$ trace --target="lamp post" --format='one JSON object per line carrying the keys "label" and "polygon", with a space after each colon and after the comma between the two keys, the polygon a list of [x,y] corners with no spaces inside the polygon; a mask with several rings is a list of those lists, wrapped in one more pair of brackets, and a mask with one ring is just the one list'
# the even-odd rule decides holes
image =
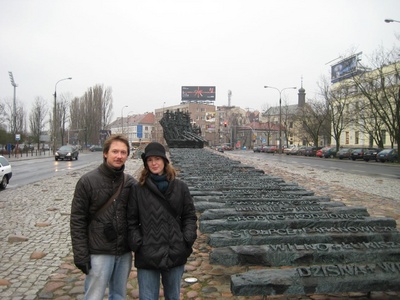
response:
{"label": "lamp post", "polygon": [[14,135],[14,138],[17,132],[16,125],[16,87],[19,86],[15,83],[12,72],[9,72],[9,76],[10,78],[11,84],[14,88],[13,106],[13,113],[12,124],[11,129]]}
{"label": "lamp post", "polygon": [[126,104],[123,108],[122,106],[121,113],[121,132],[123,135],[123,109],[128,107]]}
{"label": "lamp post", "polygon": [[67,77],[69,78],[64,78],[57,81],[55,85],[54,100],[53,120],[53,154],[55,154],[56,144],[56,129],[57,125],[56,118],[56,103],[57,93],[56,95],[57,84],[62,81],[66,80],[70,80],[73,78],[71,77]]}
{"label": "lamp post", "polygon": [[390,23],[395,22],[400,23],[400,21],[392,19],[386,19],[384,20],[386,23]]}
{"label": "lamp post", "polygon": [[281,154],[282,152],[282,140],[281,138],[282,118],[281,99],[281,95],[284,90],[289,89],[296,89],[296,87],[288,87],[281,89],[275,88],[277,87],[268,86],[264,86],[264,88],[269,88],[277,90],[279,93],[279,148],[278,153]]}

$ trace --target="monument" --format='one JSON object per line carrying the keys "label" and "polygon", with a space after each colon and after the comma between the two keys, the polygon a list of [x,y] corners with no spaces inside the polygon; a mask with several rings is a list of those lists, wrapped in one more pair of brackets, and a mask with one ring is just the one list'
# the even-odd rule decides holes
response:
{"label": "monument", "polygon": [[181,111],[171,112],[167,110],[160,121],[160,123],[163,128],[164,138],[169,148],[203,148],[207,141],[201,137],[201,131],[200,127],[190,123],[190,113]]}

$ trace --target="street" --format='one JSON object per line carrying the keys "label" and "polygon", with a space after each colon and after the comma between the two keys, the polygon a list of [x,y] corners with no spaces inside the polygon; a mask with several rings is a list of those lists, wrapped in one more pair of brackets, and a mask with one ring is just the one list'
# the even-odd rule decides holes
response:
{"label": "street", "polygon": [[255,158],[258,158],[262,160],[272,160],[280,162],[300,164],[306,166],[323,169],[327,171],[334,170],[338,170],[348,174],[369,176],[396,179],[400,179],[400,165],[392,163],[384,163],[371,161],[367,162],[363,160],[358,160],[354,161],[346,159],[343,160],[327,158],[311,157],[292,155],[263,153],[255,153],[251,151],[242,151],[238,150],[232,152],[240,156]]}
{"label": "street", "polygon": [[84,168],[97,161],[99,165],[102,161],[102,152],[79,152],[79,160],[67,161],[55,161],[54,156],[34,157],[11,158],[9,161],[12,166],[12,171],[13,175],[7,188],[7,189],[11,189],[46,179],[56,176],[65,175],[67,172]]}

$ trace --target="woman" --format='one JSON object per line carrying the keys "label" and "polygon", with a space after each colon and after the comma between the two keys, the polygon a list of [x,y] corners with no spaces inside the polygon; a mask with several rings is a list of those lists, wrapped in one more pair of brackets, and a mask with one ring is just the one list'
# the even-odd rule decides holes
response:
{"label": "woman", "polygon": [[180,285],[185,263],[192,252],[192,246],[197,236],[197,219],[192,197],[186,184],[176,178],[176,172],[169,162],[165,149],[160,143],[152,142],[146,147],[142,157],[144,164],[144,168],[141,173],[138,184],[134,187],[128,205],[128,238],[131,249],[135,252],[135,265],[138,273],[139,299],[144,300],[159,299],[160,277],[163,285],[165,300],[180,300]]}

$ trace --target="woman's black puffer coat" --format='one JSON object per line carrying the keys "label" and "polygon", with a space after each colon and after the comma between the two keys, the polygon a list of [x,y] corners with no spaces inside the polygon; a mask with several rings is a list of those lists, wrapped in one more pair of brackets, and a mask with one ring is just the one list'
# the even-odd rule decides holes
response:
{"label": "woman's black puffer coat", "polygon": [[[136,184],[128,204],[128,239],[130,247],[135,253],[135,268],[165,270],[185,264],[192,251],[192,247],[197,237],[197,218],[193,201],[186,184],[178,179],[171,181],[165,194],[161,193],[151,179],[147,178],[146,182],[143,186]],[[160,201],[168,201],[177,216],[176,220]]]}
{"label": "woman's black puffer coat", "polygon": [[[129,195],[131,188],[137,181],[131,176],[126,174],[125,182],[123,187],[117,200],[112,203],[101,215],[95,217],[96,212],[106,203],[117,190],[123,179],[124,175],[123,168],[120,170],[114,170],[104,163],[96,169],[82,176],[77,183],[71,208],[71,214],[70,225],[72,244],[75,264],[79,265],[83,265],[90,262],[90,254],[97,254],[120,255],[130,251],[127,241],[127,227],[126,212]],[[106,237],[104,233],[104,228],[111,223],[117,234],[115,239],[110,241]]]}

